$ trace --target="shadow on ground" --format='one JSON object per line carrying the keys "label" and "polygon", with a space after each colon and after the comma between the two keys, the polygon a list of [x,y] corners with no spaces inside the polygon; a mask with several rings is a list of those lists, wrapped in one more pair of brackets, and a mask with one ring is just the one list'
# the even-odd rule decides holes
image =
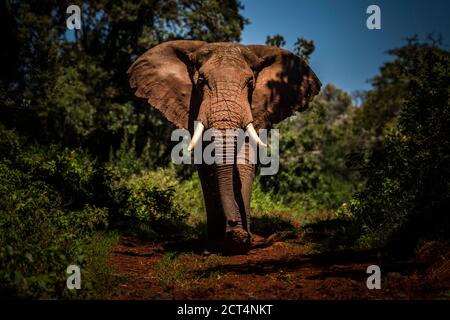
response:
{"label": "shadow on ground", "polygon": [[[201,232],[198,237],[191,236],[179,238],[159,239],[152,242],[126,238],[115,249],[112,263],[119,281],[120,291],[111,298],[118,299],[419,299],[429,299],[450,297],[450,259],[448,252],[449,245],[437,246],[433,244],[423,249],[413,261],[394,261],[385,259],[382,250],[354,250],[350,245],[334,250],[341,241],[351,243],[352,223],[342,220],[320,221],[300,228],[279,217],[254,218],[254,229],[272,240],[272,245],[252,250],[247,254],[228,256],[214,254],[206,256],[202,254],[207,240]],[[374,264],[380,266],[382,274],[382,290],[368,290],[367,285],[367,267]]]}

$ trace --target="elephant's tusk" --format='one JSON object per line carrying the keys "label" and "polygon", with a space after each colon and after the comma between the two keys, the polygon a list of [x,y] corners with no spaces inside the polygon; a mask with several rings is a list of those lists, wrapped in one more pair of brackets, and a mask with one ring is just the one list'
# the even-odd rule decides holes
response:
{"label": "elephant's tusk", "polygon": [[266,144],[261,140],[256,132],[256,131],[252,123],[251,123],[247,125],[246,129],[249,134],[250,137],[259,145],[265,147],[267,147],[267,144]]}
{"label": "elephant's tusk", "polygon": [[191,141],[188,147],[188,151],[191,152],[194,148],[202,136],[202,134],[204,129],[204,125],[200,122],[198,122],[197,127],[196,127]]}

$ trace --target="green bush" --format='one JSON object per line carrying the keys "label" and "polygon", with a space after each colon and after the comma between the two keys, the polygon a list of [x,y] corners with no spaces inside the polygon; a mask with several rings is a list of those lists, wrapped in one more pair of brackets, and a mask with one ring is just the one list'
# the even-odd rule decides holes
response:
{"label": "green bush", "polygon": [[130,192],[123,210],[124,216],[129,217],[137,223],[145,223],[152,227],[159,234],[166,234],[171,231],[175,230],[171,228],[181,222],[187,217],[187,212],[180,206],[175,203],[175,198],[177,182],[173,175],[167,174],[169,170],[160,170],[153,172],[151,171],[141,175],[133,177],[126,181],[126,186]]}
{"label": "green bush", "polygon": [[[154,171],[138,171],[139,167],[128,171],[124,161],[113,162],[101,165],[83,151],[65,148],[54,145],[47,147],[26,144],[15,132],[0,125],[0,148],[3,152],[0,161],[0,268],[1,294],[7,296],[42,298],[76,297],[80,298],[100,296],[113,281],[107,261],[107,256],[114,241],[110,239],[109,233],[98,233],[103,230],[116,229],[123,233],[141,236],[148,238],[183,236],[193,231],[192,226],[200,221],[203,214],[201,193],[198,176],[181,182],[177,179],[174,168],[161,169]],[[71,264],[80,265],[82,272],[83,291],[66,290],[66,267]],[[190,227],[186,224],[188,215],[196,210],[197,218],[191,221]],[[196,197],[187,196],[195,193]]]}
{"label": "green bush", "polygon": [[416,44],[400,50],[400,56],[404,59],[408,58],[406,66],[402,71],[410,81],[407,87],[408,97],[401,110],[397,127],[391,130],[371,153],[363,172],[367,180],[366,188],[355,196],[355,200],[350,208],[362,232],[360,242],[366,245],[378,245],[387,244],[394,249],[405,252],[415,247],[417,241],[423,237],[447,238],[450,233],[450,222],[448,212],[450,201],[450,94],[449,86],[450,80],[450,52],[425,44]]}
{"label": "green bush", "polygon": [[349,95],[329,83],[314,100],[308,110],[284,121],[276,126],[280,131],[280,143],[279,147],[280,159],[280,166],[279,171],[276,175],[259,177],[258,182],[263,192],[271,194],[269,198],[275,198],[282,206],[301,211],[336,209],[344,202],[349,200],[360,185],[360,179],[356,170],[347,165],[347,156],[352,152],[353,144],[352,132],[353,116],[355,108]]}
{"label": "green bush", "polygon": [[88,273],[95,260],[91,259],[92,264],[85,259],[89,254],[89,245],[97,229],[106,226],[108,219],[108,209],[90,204],[91,192],[88,187],[95,169],[91,164],[82,161],[83,157],[75,151],[59,151],[55,148],[39,151],[35,148],[25,148],[15,132],[0,126],[0,133],[2,137],[1,148],[7,149],[0,161],[0,295],[7,297],[24,297],[43,298],[95,296],[100,287],[96,287],[87,279],[82,279],[86,289],[79,292],[69,291],[66,287],[65,281],[67,276],[65,272],[68,265],[73,264],[79,265],[83,273]]}
{"label": "green bush", "polygon": [[190,178],[179,181],[176,186],[175,201],[176,205],[183,208],[185,212],[189,214],[188,218],[188,222],[192,225],[200,224],[206,222],[206,214],[204,204],[202,189],[200,180],[197,172],[194,172]]}
{"label": "green bush", "polygon": [[149,239],[153,239],[159,237],[169,237],[184,234],[188,228],[187,223],[189,212],[189,203],[184,203],[185,195],[182,193],[187,191],[186,185],[181,188],[180,182],[177,180],[175,172],[173,168],[160,169],[155,171],[150,170],[132,174],[128,171],[116,166],[111,162],[106,169],[111,180],[109,194],[110,192],[110,219],[111,227],[120,230],[126,234]]}

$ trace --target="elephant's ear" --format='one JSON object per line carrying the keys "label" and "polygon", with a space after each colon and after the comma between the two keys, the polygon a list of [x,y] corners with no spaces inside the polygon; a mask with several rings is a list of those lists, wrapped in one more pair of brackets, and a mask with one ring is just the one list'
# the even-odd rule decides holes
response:
{"label": "elephant's ear", "polygon": [[130,78],[130,84],[132,88],[136,88],[136,96],[147,99],[148,103],[159,110],[170,121],[180,128],[188,128],[188,123],[191,103],[192,83],[189,72],[190,65],[189,54],[193,52],[205,44],[203,41],[179,40],[162,43],[154,47],[143,54],[131,65],[127,72]]}
{"label": "elephant's ear", "polygon": [[275,47],[260,45],[249,45],[248,48],[253,51],[260,60],[259,70],[254,90],[252,96],[252,111],[255,128],[269,128],[273,124],[277,123],[290,116],[296,111],[302,111],[306,109],[309,103],[320,91],[321,83],[315,74],[304,60],[300,57],[288,51]]}

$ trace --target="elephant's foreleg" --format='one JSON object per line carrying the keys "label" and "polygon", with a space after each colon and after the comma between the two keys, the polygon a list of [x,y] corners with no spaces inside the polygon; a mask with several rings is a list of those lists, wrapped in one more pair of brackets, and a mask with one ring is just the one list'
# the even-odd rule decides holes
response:
{"label": "elephant's foreleg", "polygon": [[206,212],[207,218],[207,232],[208,240],[213,243],[222,241],[224,237],[226,221],[219,199],[220,200],[217,182],[216,174],[212,166],[204,165],[198,165],[198,172],[202,187]]}
{"label": "elephant's foreleg", "polygon": [[202,185],[207,215],[208,238],[212,245],[215,243],[220,243],[224,240],[231,240],[228,245],[232,243],[239,244],[249,243],[250,239],[250,201],[255,171],[255,166],[247,164],[226,164],[222,165],[199,165],[198,172]]}
{"label": "elephant's foreleg", "polygon": [[255,165],[251,164],[238,164],[236,167],[237,174],[236,177],[238,182],[235,185],[235,189],[236,199],[239,206],[239,210],[241,215],[242,223],[243,228],[250,234],[250,207],[252,190],[252,186],[255,175]]}

